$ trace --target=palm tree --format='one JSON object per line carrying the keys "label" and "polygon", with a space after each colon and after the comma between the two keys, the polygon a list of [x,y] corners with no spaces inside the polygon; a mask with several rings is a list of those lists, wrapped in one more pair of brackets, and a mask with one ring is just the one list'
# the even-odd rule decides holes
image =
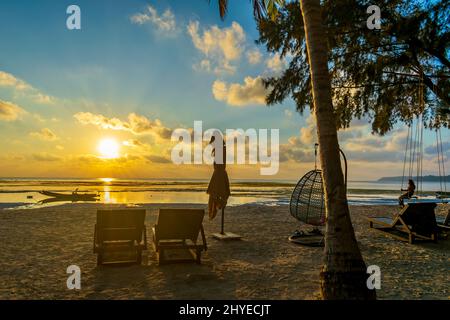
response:
{"label": "palm tree", "polygon": [[[302,12],[310,69],[314,110],[317,126],[317,133],[320,146],[320,158],[322,166],[327,215],[324,262],[321,274],[321,291],[323,299],[376,299],[375,291],[368,289],[366,282],[367,278],[366,267],[358,246],[351,221],[343,175],[340,160],[339,145],[337,135],[336,121],[333,109],[330,80],[328,66],[328,50],[325,29],[322,24],[320,0],[300,0],[300,7]],[[252,0],[255,18],[259,20],[266,12],[275,17],[276,5],[281,4],[282,0]],[[228,0],[218,0],[221,19],[226,15]]]}

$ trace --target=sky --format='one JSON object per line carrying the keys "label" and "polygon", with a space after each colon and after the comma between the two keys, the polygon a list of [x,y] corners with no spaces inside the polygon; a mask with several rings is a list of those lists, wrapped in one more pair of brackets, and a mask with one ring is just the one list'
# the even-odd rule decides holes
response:
{"label": "sky", "polygon": [[[314,144],[317,140],[313,118],[307,111],[302,115],[296,112],[294,103],[289,100],[280,105],[268,107],[264,105],[265,90],[260,79],[265,76],[279,74],[286,66],[286,61],[255,44],[258,34],[249,1],[229,1],[229,12],[224,22],[219,17],[216,1],[196,0],[189,1],[165,0],[157,1],[53,0],[23,1],[1,1],[0,6],[0,106],[0,177],[54,177],[89,178],[108,177],[132,179],[141,178],[159,178],[206,179],[212,172],[208,164],[172,164],[171,151],[176,143],[169,138],[175,128],[191,129],[196,121],[203,121],[203,129],[280,129],[280,161],[278,173],[272,176],[261,175],[260,164],[228,165],[230,179],[296,180],[314,167]],[[350,161],[349,177],[353,180],[372,180],[385,176],[402,175],[406,127],[398,124],[393,131],[384,137],[372,135],[368,121],[358,120],[347,130],[340,132],[340,144]],[[434,132],[425,132],[424,174],[437,174]],[[81,10],[81,30],[69,30],[66,25],[68,5],[77,4]],[[449,131],[442,132],[445,149],[449,150]]]}

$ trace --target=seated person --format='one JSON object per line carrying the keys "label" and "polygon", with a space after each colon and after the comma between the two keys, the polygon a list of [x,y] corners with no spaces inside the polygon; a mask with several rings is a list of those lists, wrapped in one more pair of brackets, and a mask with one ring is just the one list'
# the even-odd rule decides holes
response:
{"label": "seated person", "polygon": [[407,189],[401,189],[401,191],[406,191],[406,193],[402,194],[399,198],[399,205],[403,207],[404,205],[404,199],[409,199],[413,196],[416,187],[413,180],[411,179],[409,179]]}

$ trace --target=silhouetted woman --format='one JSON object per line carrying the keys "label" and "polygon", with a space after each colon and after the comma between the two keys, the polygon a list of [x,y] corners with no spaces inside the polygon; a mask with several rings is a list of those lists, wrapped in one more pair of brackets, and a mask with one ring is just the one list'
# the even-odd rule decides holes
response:
{"label": "silhouetted woman", "polygon": [[[226,146],[224,142],[223,143],[222,161],[219,161],[218,157],[221,155],[217,154],[215,149],[213,149],[212,154],[214,157],[214,171],[209,184],[207,191],[209,195],[208,209],[210,219],[212,219],[217,215],[217,211],[225,208],[227,202],[230,195],[230,189],[228,176],[226,170]],[[209,143],[211,144],[215,142],[215,136],[213,135]],[[223,138],[220,139],[223,141]]]}
{"label": "silhouetted woman", "polygon": [[404,205],[404,199],[410,199],[414,194],[416,186],[415,185],[413,180],[411,179],[409,179],[407,189],[401,189],[401,191],[406,191],[406,193],[402,194],[399,198],[399,205],[403,207]]}

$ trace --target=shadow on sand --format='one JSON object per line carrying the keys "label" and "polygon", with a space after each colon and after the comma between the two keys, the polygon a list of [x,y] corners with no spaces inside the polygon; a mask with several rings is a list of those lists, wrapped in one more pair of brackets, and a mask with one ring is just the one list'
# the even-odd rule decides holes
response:
{"label": "shadow on sand", "polygon": [[[92,270],[93,282],[93,292],[87,297],[90,299],[107,299],[111,298],[120,299],[199,299],[235,298],[235,287],[233,283],[224,280],[216,271],[211,261],[207,258],[199,265],[194,262],[170,263],[162,265],[158,265],[155,253],[151,248],[143,259],[143,265],[138,265],[122,264],[98,266]],[[179,251],[178,255],[188,255],[188,252],[180,253]]]}

